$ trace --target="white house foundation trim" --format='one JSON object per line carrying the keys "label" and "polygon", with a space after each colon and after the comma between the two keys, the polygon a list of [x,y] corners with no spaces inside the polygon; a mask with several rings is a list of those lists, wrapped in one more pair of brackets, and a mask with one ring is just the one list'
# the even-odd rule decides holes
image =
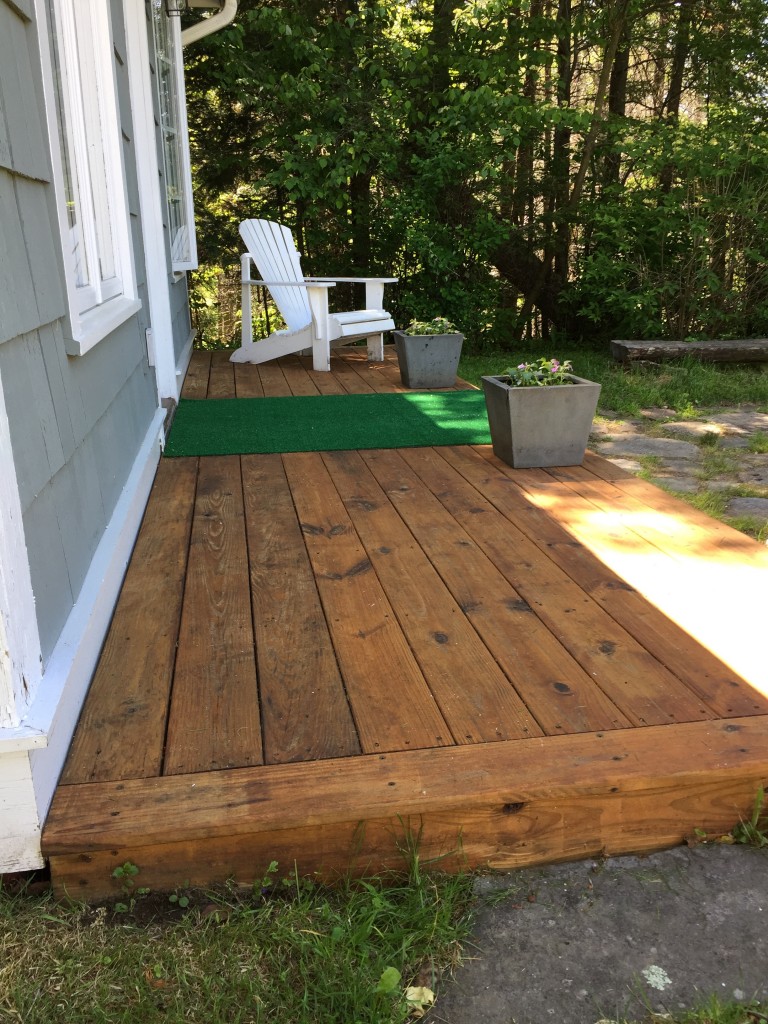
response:
{"label": "white house foundation trim", "polygon": [[78,598],[50,658],[34,701],[18,727],[0,731],[0,873],[41,867],[40,834],[110,622],[151,489],[161,451],[164,410],[157,409],[106,530],[97,549]]}
{"label": "white house foundation trim", "polygon": [[0,378],[0,708],[0,732],[17,727],[33,700],[42,676],[42,657],[17,478],[10,438],[10,428],[4,398],[3,386]]}

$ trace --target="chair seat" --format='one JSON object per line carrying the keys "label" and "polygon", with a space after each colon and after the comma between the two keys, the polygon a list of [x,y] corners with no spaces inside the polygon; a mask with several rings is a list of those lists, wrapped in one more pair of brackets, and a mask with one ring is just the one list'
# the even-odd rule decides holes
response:
{"label": "chair seat", "polygon": [[389,314],[381,310],[369,309],[338,313],[332,313],[331,316],[341,325],[389,319]]}

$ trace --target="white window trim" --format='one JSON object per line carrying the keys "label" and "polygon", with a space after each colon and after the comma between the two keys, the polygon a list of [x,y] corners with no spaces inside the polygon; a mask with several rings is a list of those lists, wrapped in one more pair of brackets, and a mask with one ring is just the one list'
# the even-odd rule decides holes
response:
{"label": "white window trim", "polygon": [[[69,231],[57,119],[57,110],[52,68],[51,42],[48,37],[48,22],[44,0],[34,0],[38,26],[43,74],[43,84],[52,166],[52,175],[62,244],[69,324],[69,330],[65,330],[65,344],[68,354],[78,356],[85,354],[141,308],[136,282],[130,226],[129,204],[123,158],[114,64],[114,51],[107,3],[97,2],[88,7],[94,29],[110,45],[94,48],[93,57],[98,61],[96,73],[101,86],[102,139],[106,172],[115,204],[110,214],[116,271],[121,281],[121,293],[111,297],[106,289],[101,302],[86,312],[81,312],[81,291],[76,284],[74,263],[67,242]],[[75,124],[76,132],[84,131],[84,124]]]}
{"label": "white window trim", "polygon": [[[171,252],[172,270],[176,281],[187,271],[197,269],[198,263],[191,171],[191,164],[184,75],[184,66],[180,19],[172,16],[168,20],[174,51],[174,65],[176,93],[178,108],[178,136],[180,140],[181,165],[180,169],[182,197],[184,205],[185,219],[188,235],[189,260],[174,260]],[[164,178],[167,188],[167,169],[164,161]],[[171,221],[170,212],[168,216],[169,230]],[[161,103],[159,95],[157,103]]]}

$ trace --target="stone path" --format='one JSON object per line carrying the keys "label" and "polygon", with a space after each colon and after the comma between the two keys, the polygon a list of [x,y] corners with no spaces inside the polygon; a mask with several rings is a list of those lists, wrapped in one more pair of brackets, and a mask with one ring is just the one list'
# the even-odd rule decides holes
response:
{"label": "stone path", "polygon": [[722,511],[729,518],[748,518],[751,532],[768,541],[768,414],[753,406],[746,405],[736,408],[709,410],[696,419],[679,420],[672,409],[648,409],[633,419],[603,414],[596,419],[590,444],[592,450],[632,473],[641,473],[652,482],[682,495],[718,492],[722,494]]}

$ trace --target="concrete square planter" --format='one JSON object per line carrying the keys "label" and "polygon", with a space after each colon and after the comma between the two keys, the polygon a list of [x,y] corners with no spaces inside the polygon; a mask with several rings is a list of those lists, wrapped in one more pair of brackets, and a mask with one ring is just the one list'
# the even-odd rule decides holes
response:
{"label": "concrete square planter", "polygon": [[432,335],[409,335],[402,331],[393,331],[401,378],[405,387],[413,389],[428,389],[451,388],[455,385],[458,367],[464,336],[459,333]]}
{"label": "concrete square planter", "polygon": [[511,387],[496,376],[482,377],[494,454],[515,468],[526,468],[579,465],[583,460],[602,385],[568,374],[572,384],[540,387]]}

